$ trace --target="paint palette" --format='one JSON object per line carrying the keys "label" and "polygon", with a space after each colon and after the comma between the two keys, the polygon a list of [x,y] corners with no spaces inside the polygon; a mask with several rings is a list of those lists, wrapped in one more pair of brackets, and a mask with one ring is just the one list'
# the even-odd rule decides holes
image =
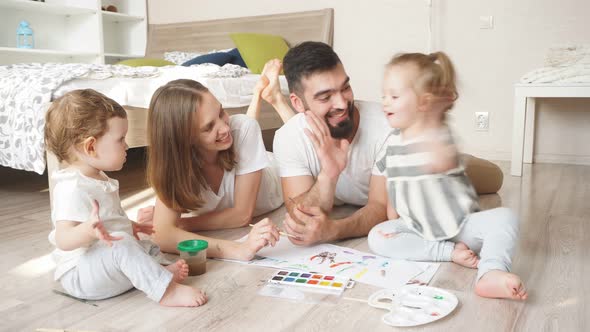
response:
{"label": "paint palette", "polygon": [[352,281],[348,278],[337,276],[327,275],[319,273],[303,272],[281,270],[277,272],[269,279],[269,283],[304,288],[311,291],[334,293],[341,294],[346,288],[350,288],[354,286],[354,281]]}
{"label": "paint palette", "polygon": [[377,292],[370,296],[368,302],[370,306],[391,311],[382,317],[382,321],[386,324],[398,327],[404,327],[422,325],[438,320],[450,314],[458,304],[458,300],[455,295],[445,290],[433,287],[413,285],[408,285],[396,290],[384,289]]}

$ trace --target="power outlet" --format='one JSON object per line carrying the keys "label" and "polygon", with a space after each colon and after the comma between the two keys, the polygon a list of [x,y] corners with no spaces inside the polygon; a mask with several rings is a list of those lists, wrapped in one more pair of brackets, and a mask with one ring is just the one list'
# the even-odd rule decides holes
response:
{"label": "power outlet", "polygon": [[476,130],[479,131],[488,131],[489,129],[489,112],[475,112],[475,120]]}

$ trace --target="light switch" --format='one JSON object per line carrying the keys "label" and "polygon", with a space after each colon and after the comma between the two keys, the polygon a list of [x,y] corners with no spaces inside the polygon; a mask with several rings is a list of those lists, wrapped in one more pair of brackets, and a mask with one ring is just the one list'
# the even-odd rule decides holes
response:
{"label": "light switch", "polygon": [[479,19],[479,28],[482,29],[493,29],[493,16],[480,16]]}

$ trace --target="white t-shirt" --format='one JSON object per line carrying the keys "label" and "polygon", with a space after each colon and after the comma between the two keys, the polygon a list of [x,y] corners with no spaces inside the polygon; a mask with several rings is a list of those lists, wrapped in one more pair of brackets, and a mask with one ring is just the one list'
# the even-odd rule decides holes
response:
{"label": "white t-shirt", "polygon": [[280,182],[272,154],[266,151],[263,143],[260,126],[256,120],[242,114],[230,116],[229,124],[234,142],[233,144],[237,163],[232,170],[224,172],[221,184],[217,195],[210,188],[202,192],[202,197],[205,203],[200,209],[181,215],[184,217],[201,215],[207,212],[229,208],[234,206],[235,192],[235,180],[236,176],[262,170],[261,181],[254,212],[255,216],[271,211],[277,208],[283,203]]}
{"label": "white t-shirt", "polygon": [[[368,200],[369,182],[376,157],[390,129],[387,121],[381,109],[381,105],[373,102],[355,101],[360,114],[360,120],[359,127],[349,148],[348,161],[346,167],[340,175],[335,189],[335,204],[345,203],[357,205],[365,205]],[[299,113],[292,118],[276,132],[273,147],[274,153],[278,163],[281,177],[289,177],[310,175],[316,178],[320,172],[321,166],[311,141],[304,132],[304,128],[309,128],[303,113]]]}
{"label": "white t-shirt", "polygon": [[53,253],[53,257],[56,263],[55,280],[59,279],[64,273],[75,267],[81,255],[85,253],[88,248],[80,248],[70,251],[64,251],[57,248],[55,237],[55,231],[56,223],[60,221],[91,222],[96,220],[91,220],[92,203],[95,199],[99,204],[99,215],[109,233],[118,232],[123,232],[133,235],[131,222],[121,206],[119,195],[119,184],[117,180],[108,178],[103,172],[102,175],[109,180],[103,181],[84,176],[79,170],[72,168],[67,168],[53,173],[52,178],[54,182],[51,218],[54,228],[49,235],[49,240],[56,248]]}

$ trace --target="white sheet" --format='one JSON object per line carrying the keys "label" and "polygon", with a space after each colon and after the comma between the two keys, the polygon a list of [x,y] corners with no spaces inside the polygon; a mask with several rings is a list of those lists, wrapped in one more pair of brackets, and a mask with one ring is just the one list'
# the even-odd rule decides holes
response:
{"label": "white sheet", "polygon": [[72,79],[84,77],[92,77],[104,79],[108,77],[125,77],[129,78],[150,77],[160,74],[155,67],[136,67],[90,64],[29,63],[31,64],[14,64],[0,67],[0,165],[20,169],[36,172],[42,174],[45,168],[45,151],[43,142],[46,110],[54,91],[62,84]]}
{"label": "white sheet", "polygon": [[[294,245],[286,237],[282,237],[275,247],[266,247],[260,250],[252,261],[223,260],[254,266],[272,267],[280,269],[318,272],[330,275],[343,276],[364,283],[383,288],[396,289],[406,284],[419,282],[428,283],[434,275],[440,264],[435,262],[415,262],[403,260],[396,260],[360,251],[350,248],[327,244],[320,244],[304,247]],[[244,242],[248,235],[237,240],[237,242]]]}
{"label": "white sheet", "polygon": [[[229,78],[207,77],[205,73],[197,67],[170,66],[161,68],[162,73],[159,77],[145,78],[110,78],[101,80],[87,79],[78,79],[72,80],[60,86],[53,94],[53,98],[57,98],[70,91],[77,89],[92,88],[106,95],[121,104],[135,107],[148,108],[152,95],[156,89],[170,81],[183,78],[195,80],[208,87],[225,108],[235,108],[249,105],[252,97],[252,90],[261,75],[253,74],[247,74],[241,77]],[[287,82],[285,76],[279,76],[282,93],[288,94]]]}

